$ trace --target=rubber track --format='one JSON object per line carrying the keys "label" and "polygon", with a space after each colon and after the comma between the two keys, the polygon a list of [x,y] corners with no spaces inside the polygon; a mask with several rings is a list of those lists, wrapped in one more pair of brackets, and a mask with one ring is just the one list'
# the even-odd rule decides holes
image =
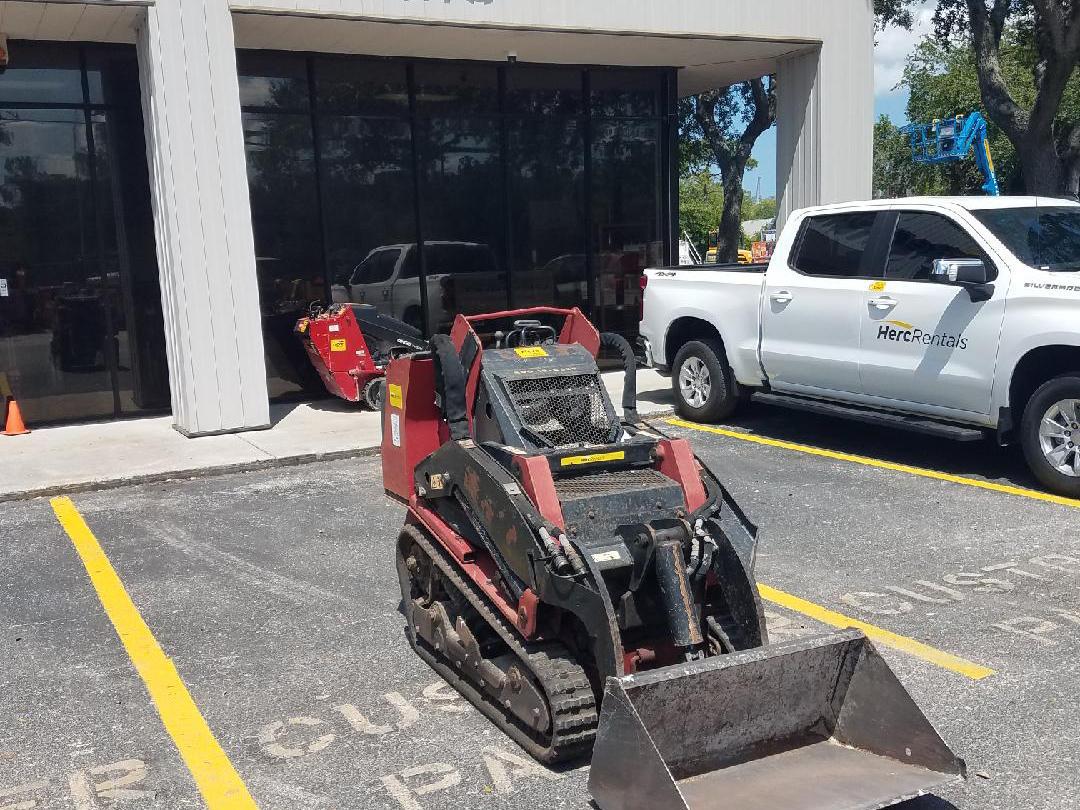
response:
{"label": "rubber track", "polygon": [[[419,546],[443,575],[444,583],[453,586],[484,622],[493,629],[526,669],[530,671],[546,697],[552,720],[552,738],[543,742],[537,740],[535,732],[525,726],[491,699],[483,688],[461,674],[449,660],[436,655],[418,640],[410,626],[408,636],[414,650],[484,714],[537,759],[548,765],[584,756],[590,751],[595,739],[598,717],[597,699],[585,671],[560,643],[525,643],[503,616],[491,607],[473,583],[459,573],[444,550],[435,543],[418,527],[406,523],[401,534]],[[407,577],[401,557],[401,537],[397,549],[399,576]],[[407,603],[412,599],[403,579],[402,597]]]}

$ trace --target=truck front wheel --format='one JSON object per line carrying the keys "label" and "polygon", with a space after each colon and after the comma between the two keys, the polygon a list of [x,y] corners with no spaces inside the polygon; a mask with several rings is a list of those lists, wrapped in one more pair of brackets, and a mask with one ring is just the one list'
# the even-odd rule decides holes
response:
{"label": "truck front wheel", "polygon": [[672,367],[672,386],[678,413],[685,418],[703,422],[715,422],[730,416],[738,404],[738,388],[720,343],[712,338],[686,342],[679,350]]}
{"label": "truck front wheel", "polygon": [[1031,397],[1025,408],[1021,426],[1021,444],[1028,466],[1041,483],[1054,492],[1073,497],[1080,497],[1080,372],[1054,378],[1040,386]]}

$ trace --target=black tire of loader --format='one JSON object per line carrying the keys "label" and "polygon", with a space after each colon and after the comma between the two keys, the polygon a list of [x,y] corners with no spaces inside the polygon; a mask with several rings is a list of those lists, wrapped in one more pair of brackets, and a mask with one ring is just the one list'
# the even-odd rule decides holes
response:
{"label": "black tire of loader", "polygon": [[[476,708],[534,758],[546,766],[586,757],[591,751],[598,723],[598,700],[585,671],[560,643],[539,644],[523,642],[505,619],[489,607],[471,583],[455,571],[435,541],[415,525],[405,524],[396,546],[396,561],[406,621],[406,633],[411,646],[418,655]],[[546,741],[540,741],[501,706],[494,703],[457,669],[435,655],[417,635],[410,613],[413,604],[412,577],[407,567],[403,550],[407,544],[418,546],[449,584],[455,587],[482,619],[496,632],[543,692],[553,722]]]}

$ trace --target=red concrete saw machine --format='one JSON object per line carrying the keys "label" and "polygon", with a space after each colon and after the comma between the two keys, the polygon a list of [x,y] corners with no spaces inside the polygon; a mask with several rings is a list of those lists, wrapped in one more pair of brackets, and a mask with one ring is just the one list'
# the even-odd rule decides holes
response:
{"label": "red concrete saw machine", "polygon": [[330,394],[352,402],[361,402],[375,410],[381,409],[386,366],[394,355],[406,352],[425,351],[428,345],[418,330],[399,320],[378,312],[374,306],[362,304],[336,304],[326,309],[314,304],[309,315],[298,320],[294,330],[303,343],[309,358]]}
{"label": "red concrete saw machine", "polygon": [[[624,337],[599,333],[579,310],[542,308],[457,317],[450,335],[435,335],[428,351],[398,356],[389,365],[383,417],[382,472],[387,493],[408,506],[395,554],[409,641],[419,656],[536,759],[547,764],[593,756],[588,788],[602,809],[717,808],[806,810],[880,808],[964,776],[964,764],[945,744],[868,639],[856,630],[771,645],[754,576],[757,529],[685,440],[662,435],[640,420],[636,411],[634,355]],[[626,376],[620,419],[599,376],[596,357],[603,348],[622,357]]]}

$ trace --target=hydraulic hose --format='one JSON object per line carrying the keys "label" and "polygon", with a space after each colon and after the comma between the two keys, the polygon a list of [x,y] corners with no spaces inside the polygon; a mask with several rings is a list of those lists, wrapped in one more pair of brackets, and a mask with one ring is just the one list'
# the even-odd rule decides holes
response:
{"label": "hydraulic hose", "polygon": [[435,334],[430,341],[435,362],[436,382],[436,390],[439,394],[442,413],[448,424],[451,439],[456,441],[470,437],[467,414],[465,389],[466,385],[465,373],[457,351],[450,338],[443,334]]}
{"label": "hydraulic hose", "polygon": [[637,361],[630,343],[620,334],[609,332],[602,332],[600,336],[600,346],[617,352],[622,356],[624,367],[624,381],[622,402],[623,422],[630,424],[636,424],[639,420],[636,405],[636,381]]}

